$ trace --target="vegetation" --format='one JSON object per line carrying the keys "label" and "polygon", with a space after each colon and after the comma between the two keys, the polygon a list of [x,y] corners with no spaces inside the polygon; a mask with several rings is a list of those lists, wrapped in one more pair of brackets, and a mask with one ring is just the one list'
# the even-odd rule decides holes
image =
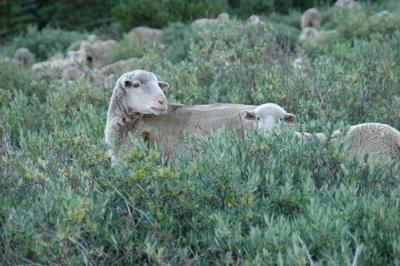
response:
{"label": "vegetation", "polygon": [[[41,81],[29,70],[1,56],[0,68],[0,264],[106,264],[199,265],[218,264],[261,265],[396,265],[400,263],[400,166],[386,167],[383,163],[367,163],[366,159],[348,160],[336,145],[301,141],[294,136],[291,129],[284,128],[271,134],[249,131],[242,137],[222,129],[201,140],[185,137],[186,148],[198,151],[196,158],[187,158],[182,150],[176,161],[166,161],[155,147],[149,147],[140,140],[136,140],[135,148],[126,154],[121,167],[111,168],[103,138],[107,109],[111,92],[88,79],[81,79],[67,83]],[[243,21],[234,19],[228,23],[194,29],[181,22],[166,27],[159,43],[135,45],[124,39],[110,57],[110,61],[136,56],[140,57],[140,66],[155,73],[171,85],[166,92],[169,102],[192,104],[221,102],[255,104],[275,102],[296,115],[295,129],[310,132],[328,132],[361,122],[382,122],[400,129],[400,29],[400,6],[396,0],[369,5],[364,11],[353,15],[326,7],[322,9],[324,18],[321,30],[338,29],[337,35],[316,45],[297,43],[300,12],[263,17],[257,34]],[[41,38],[23,37],[41,57],[40,51],[65,52],[66,45],[80,37],[75,33],[58,30],[70,38],[60,39],[60,47],[49,40],[54,31],[40,31]],[[296,57],[302,57],[310,67],[296,72],[291,65]],[[393,16],[385,18],[375,18],[374,13],[390,7]],[[17,37],[9,43],[20,43],[21,37]]]}

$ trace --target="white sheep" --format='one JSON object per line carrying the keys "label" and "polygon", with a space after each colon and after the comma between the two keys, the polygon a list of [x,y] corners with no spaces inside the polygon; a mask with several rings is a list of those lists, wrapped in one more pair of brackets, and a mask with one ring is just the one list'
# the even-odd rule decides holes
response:
{"label": "white sheep", "polygon": [[29,49],[24,47],[22,47],[17,49],[14,55],[14,60],[15,58],[18,62],[20,64],[24,66],[28,66],[32,65],[34,61],[34,57],[33,53],[31,53]]}
{"label": "white sheep", "polygon": [[384,10],[376,14],[377,17],[388,17],[392,15],[392,13],[386,10]]}
{"label": "white sheep", "polygon": [[229,19],[229,14],[225,13],[222,13],[218,15],[217,18],[214,19],[210,18],[202,18],[194,20],[191,25],[194,26],[203,26],[209,24],[215,24],[224,23],[228,21]]}
{"label": "white sheep", "polygon": [[86,59],[87,55],[82,51],[69,51],[66,58],[57,59],[53,59],[46,61],[36,63],[32,65],[32,70],[40,77],[46,79],[55,80],[63,78],[63,71],[68,68],[76,68],[82,70],[84,70],[86,66]]}
{"label": "white sheep", "polygon": [[105,142],[111,147],[109,153],[113,166],[118,163],[117,149],[114,145],[128,144],[128,131],[127,124],[135,125],[142,118],[144,114],[148,114],[159,115],[167,110],[167,100],[163,90],[167,88],[168,84],[159,80],[153,73],[142,70],[135,70],[124,74],[117,80],[113,91],[108,110],[107,119],[105,130]]}
{"label": "white sheep", "polygon": [[136,27],[131,30],[127,35],[127,37],[132,39],[133,41],[140,42],[157,42],[159,39],[161,34],[161,30],[153,28],[142,26],[138,27]]}
{"label": "white sheep", "polygon": [[[367,154],[370,162],[380,160],[378,159],[400,161],[400,132],[389,125],[377,123],[364,123],[348,127],[350,128],[343,132],[339,130],[334,131],[332,135],[328,138],[325,134],[321,133],[312,134],[307,132],[295,132],[296,136],[304,140],[309,140],[316,138],[323,142],[328,140],[333,141],[339,141],[350,159],[354,157],[361,159]],[[251,120],[255,121],[257,129],[263,129],[270,131],[280,121],[292,124],[294,115],[286,112],[283,108],[276,104],[268,103],[259,106],[254,110],[246,112],[245,119]]]}
{"label": "white sheep", "polygon": [[80,51],[81,51],[87,54],[87,60],[88,64],[96,68],[98,68],[102,67],[106,63],[109,56],[114,48],[117,47],[118,43],[116,41],[112,40],[107,40],[109,41],[97,41],[93,43],[88,42],[83,42],[81,45]]}
{"label": "white sheep", "polygon": [[307,27],[303,29],[299,37],[299,41],[302,42],[304,42],[315,43],[319,37],[319,33],[315,28],[309,27]]}
{"label": "white sheep", "polygon": [[246,110],[243,119],[253,121],[256,128],[259,129],[264,129],[268,131],[271,131],[273,127],[277,125],[278,123],[283,122],[289,124],[293,123],[294,114],[286,112],[282,107],[274,103],[266,103],[259,106],[253,110]]}
{"label": "white sheep", "polygon": [[362,5],[359,3],[353,0],[337,0],[335,3],[335,7],[346,9],[352,12],[357,12],[361,10],[362,9]]}
{"label": "white sheep", "polygon": [[[129,149],[131,144],[128,137],[128,133],[132,133],[137,136],[141,136],[151,143],[156,144],[167,158],[173,158],[176,151],[180,149],[183,144],[181,138],[185,133],[195,137],[201,137],[219,128],[223,127],[228,130],[236,130],[239,134],[243,130],[253,125],[252,121],[242,119],[242,113],[246,110],[253,110],[256,106],[236,104],[218,104],[189,106],[177,105],[166,105],[167,101],[161,89],[168,87],[166,83],[158,81],[156,77],[153,73],[140,70],[136,70],[124,74],[119,78],[114,89],[110,103],[105,132],[106,143],[111,144],[116,142],[117,146],[111,148],[109,153],[112,159],[112,165],[118,164],[118,149],[122,146]],[[141,80],[140,84],[136,81]],[[137,89],[133,86],[139,86]]]}
{"label": "white sheep", "polygon": [[301,18],[301,28],[302,30],[307,27],[317,28],[320,26],[321,22],[321,15],[319,11],[315,8],[310,8],[305,11]]}

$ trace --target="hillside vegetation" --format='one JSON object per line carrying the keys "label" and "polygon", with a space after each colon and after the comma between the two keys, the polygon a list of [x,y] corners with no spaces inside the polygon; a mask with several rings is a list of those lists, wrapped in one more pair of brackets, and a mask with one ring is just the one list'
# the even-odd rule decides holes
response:
{"label": "hillside vegetation", "polygon": [[[8,59],[18,47],[28,46],[42,61],[56,52],[63,52],[70,43],[84,38],[89,34],[49,28],[43,31],[32,28],[1,46],[0,62],[0,264],[125,265],[215,265],[400,265],[400,166],[386,167],[383,162],[369,164],[366,158],[349,160],[335,144],[300,141],[289,128],[267,135],[262,132],[249,132],[242,138],[234,133],[220,130],[202,140],[187,138],[183,139],[187,146],[198,151],[198,157],[188,159],[182,154],[173,161],[165,161],[158,149],[138,140],[133,151],[125,155],[121,167],[111,168],[104,139],[104,129],[111,90],[92,80],[83,78],[68,82],[50,81],[38,78],[29,67],[19,66]],[[337,29],[335,36],[313,43],[298,43],[301,12],[261,16],[261,23],[257,32],[244,20],[233,18],[226,23],[197,28],[178,22],[164,28],[159,42],[151,44],[122,39],[108,59],[109,63],[138,56],[140,68],[154,72],[171,86],[165,92],[169,101],[188,105],[220,102],[252,104],[277,103],[295,115],[295,130],[327,133],[359,123],[370,122],[386,123],[400,130],[400,3],[396,1],[383,1],[365,4],[363,10],[354,14],[328,6],[319,7],[323,17],[321,31]],[[292,64],[300,56],[308,66],[297,72]],[[374,14],[385,9],[391,12],[391,16],[379,17]]]}

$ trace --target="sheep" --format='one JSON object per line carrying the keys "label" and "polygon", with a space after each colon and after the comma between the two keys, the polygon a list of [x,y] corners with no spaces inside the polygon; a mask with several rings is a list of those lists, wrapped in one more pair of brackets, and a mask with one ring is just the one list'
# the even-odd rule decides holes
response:
{"label": "sheep", "polygon": [[170,86],[166,83],[158,80],[155,74],[142,70],[136,70],[123,74],[117,81],[112,94],[108,110],[105,131],[105,142],[112,147],[109,152],[113,166],[118,163],[117,150],[112,145],[118,145],[127,144],[127,124],[136,124],[142,118],[144,114],[148,114],[159,115],[167,110],[167,100],[163,90]]}
{"label": "sheep", "polygon": [[[356,157],[362,159],[366,154],[370,163],[382,159],[387,160],[400,161],[400,132],[389,125],[377,123],[364,123],[359,125],[350,126],[348,130],[344,132],[337,130],[328,138],[325,134],[321,133],[312,134],[307,132],[299,132],[295,131],[295,135],[302,140],[310,140],[316,137],[320,142],[333,141],[339,141],[344,149],[347,153],[348,158]],[[252,111],[246,111],[245,119],[256,121],[256,128],[271,131],[274,126],[281,120],[289,124],[293,122],[294,115],[286,112],[283,108],[275,104],[268,103],[260,106]]]}
{"label": "sheep", "polygon": [[304,43],[306,42],[311,44],[315,44],[320,41],[323,41],[328,40],[332,38],[336,35],[337,35],[337,31],[336,30],[332,30],[324,31],[320,32],[314,28],[310,27],[305,27],[302,31],[299,37],[299,42],[303,42]]}
{"label": "sheep", "polygon": [[14,55],[14,57],[20,64],[24,66],[28,66],[32,65],[34,61],[34,57],[33,53],[31,53],[29,49],[24,47],[22,47],[17,49]]}
{"label": "sheep", "polygon": [[377,17],[388,17],[392,15],[392,13],[388,12],[390,11],[384,10],[376,14]]}
{"label": "sheep", "polygon": [[400,161],[400,132],[389,125],[377,123],[364,123],[356,125],[350,127],[346,132],[336,131],[332,134],[332,139],[339,139],[348,150],[348,155],[350,158],[357,157],[361,159],[368,154],[368,161],[376,161],[380,159]]}
{"label": "sheep", "polygon": [[194,26],[203,26],[209,24],[217,24],[227,22],[229,19],[229,15],[226,13],[222,13],[218,15],[217,18],[213,19],[207,18],[202,18],[194,20],[191,25]]}
{"label": "sheep", "polygon": [[304,70],[307,66],[307,63],[301,58],[296,58],[293,63],[292,65],[294,69],[296,72],[300,72]]}
{"label": "sheep", "polygon": [[[114,143],[118,145],[110,148],[109,152],[112,162],[112,166],[118,164],[118,147],[124,147],[130,149],[131,144],[128,138],[128,133],[132,133],[137,136],[141,136],[151,143],[158,145],[165,156],[170,159],[173,158],[174,152],[182,146],[181,138],[184,133],[197,137],[203,136],[222,126],[229,130],[235,130],[239,131],[244,128],[248,128],[252,123],[241,118],[241,112],[254,109],[256,106],[236,104],[219,104],[188,106],[180,105],[167,105],[167,100],[162,90],[168,87],[167,83],[159,81],[153,73],[141,70],[136,70],[124,74],[118,79],[114,88],[109,107],[107,118],[105,133],[105,140],[108,145]],[[139,85],[139,89],[134,87]]]}
{"label": "sheep", "polygon": [[138,27],[136,27],[131,30],[128,34],[128,38],[132,38],[132,40],[139,42],[157,42],[159,39],[161,34],[161,30],[153,28],[142,26]]}
{"label": "sheep", "polygon": [[251,35],[250,35],[253,40],[259,32],[260,30],[260,20],[259,16],[255,15],[251,15],[247,20],[247,23],[251,29]]}
{"label": "sheep", "polygon": [[90,44],[94,44],[96,42],[100,41],[100,40],[97,35],[93,35],[95,34],[91,35],[90,35],[86,41],[84,40],[80,40],[73,43],[67,48],[67,51],[78,51],[80,50],[82,45],[84,42],[88,42]]}
{"label": "sheep", "polygon": [[96,68],[100,68],[101,67],[106,63],[107,59],[111,52],[118,44],[116,41],[112,40],[107,40],[109,41],[98,41],[93,43],[87,42],[82,42],[80,51],[82,51],[87,54],[87,60],[90,65]]}
{"label": "sheep", "polygon": [[301,28],[302,30],[306,28],[307,27],[317,28],[320,26],[321,22],[321,15],[319,11],[315,8],[310,8],[305,11],[301,18]]}
{"label": "sheep", "polygon": [[361,4],[355,1],[351,0],[337,0],[334,6],[340,8],[346,9],[352,12],[357,12],[361,10],[362,8]]}
{"label": "sheep", "polygon": [[317,40],[319,36],[319,32],[314,28],[310,27],[307,27],[303,29],[299,37],[299,41],[302,42],[308,42],[313,43]]}
{"label": "sheep", "polygon": [[105,66],[100,69],[100,73],[105,76],[110,76],[108,75],[119,73],[123,73],[128,71],[132,69],[136,69],[139,63],[139,59],[137,58],[129,58],[131,59],[122,60],[115,62],[112,64]]}
{"label": "sheep", "polygon": [[73,67],[80,69],[85,67],[86,63],[86,54],[82,51],[69,51],[66,58],[60,59],[54,59],[33,64],[31,69],[40,77],[46,79],[52,80],[57,79],[61,79],[63,76],[63,72],[66,68]]}
{"label": "sheep", "polygon": [[275,125],[276,125],[281,121],[286,123],[290,125],[293,123],[294,114],[286,112],[282,107],[274,103],[266,103],[259,106],[253,110],[246,110],[243,118],[246,120],[253,121],[255,128],[260,129],[264,129],[268,131],[271,131]]}
{"label": "sheep", "polygon": [[79,67],[75,66],[67,66],[67,67],[63,69],[62,78],[63,82],[79,79],[77,78],[81,78],[85,76],[85,72],[80,69]]}

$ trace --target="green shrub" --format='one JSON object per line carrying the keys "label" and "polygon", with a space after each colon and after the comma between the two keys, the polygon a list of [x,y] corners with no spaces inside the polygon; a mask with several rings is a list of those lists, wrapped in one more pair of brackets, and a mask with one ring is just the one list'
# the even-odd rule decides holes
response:
{"label": "green shrub", "polygon": [[[329,133],[356,123],[381,122],[400,129],[400,79],[400,35],[389,23],[381,37],[378,31],[343,34],[318,46],[297,46],[292,50],[292,41],[298,34],[295,22],[299,14],[293,13],[292,17],[281,16],[282,26],[277,17],[263,20],[257,35],[241,21],[234,20],[222,25],[207,26],[196,29],[180,24],[172,25],[164,31],[160,43],[140,54],[142,47],[132,47],[125,40],[113,56],[113,60],[141,54],[140,68],[152,71],[171,85],[166,92],[169,102],[196,104],[219,102],[258,104],[274,101],[297,116],[292,129],[284,127],[271,133],[249,130],[242,136],[221,129],[200,140],[187,135],[182,140],[185,149],[178,151],[175,161],[167,161],[154,146],[136,139],[132,150],[123,154],[121,167],[111,167],[103,139],[107,108],[112,92],[87,79],[62,84],[58,82],[41,83],[27,70],[3,59],[0,64],[0,264],[81,264],[106,265],[115,263],[126,265],[148,264],[193,265],[227,264],[244,265],[395,265],[400,263],[400,164],[388,167],[385,162],[369,163],[364,160],[349,160],[338,144],[314,141],[304,142],[295,137],[292,130]],[[296,57],[302,57],[309,66],[296,72],[291,65]],[[344,24],[362,19],[361,13],[343,20]]]}
{"label": "green shrub", "polygon": [[168,25],[168,23],[182,21],[187,22],[200,17],[215,17],[220,13],[228,10],[228,4],[226,0],[206,0],[196,1],[192,0],[183,2],[179,0],[164,1],[160,0],[153,1],[141,0],[125,0],[119,2],[113,9],[113,14],[117,20],[122,26],[123,30],[128,31],[135,26],[147,25],[148,26],[158,28]]}

